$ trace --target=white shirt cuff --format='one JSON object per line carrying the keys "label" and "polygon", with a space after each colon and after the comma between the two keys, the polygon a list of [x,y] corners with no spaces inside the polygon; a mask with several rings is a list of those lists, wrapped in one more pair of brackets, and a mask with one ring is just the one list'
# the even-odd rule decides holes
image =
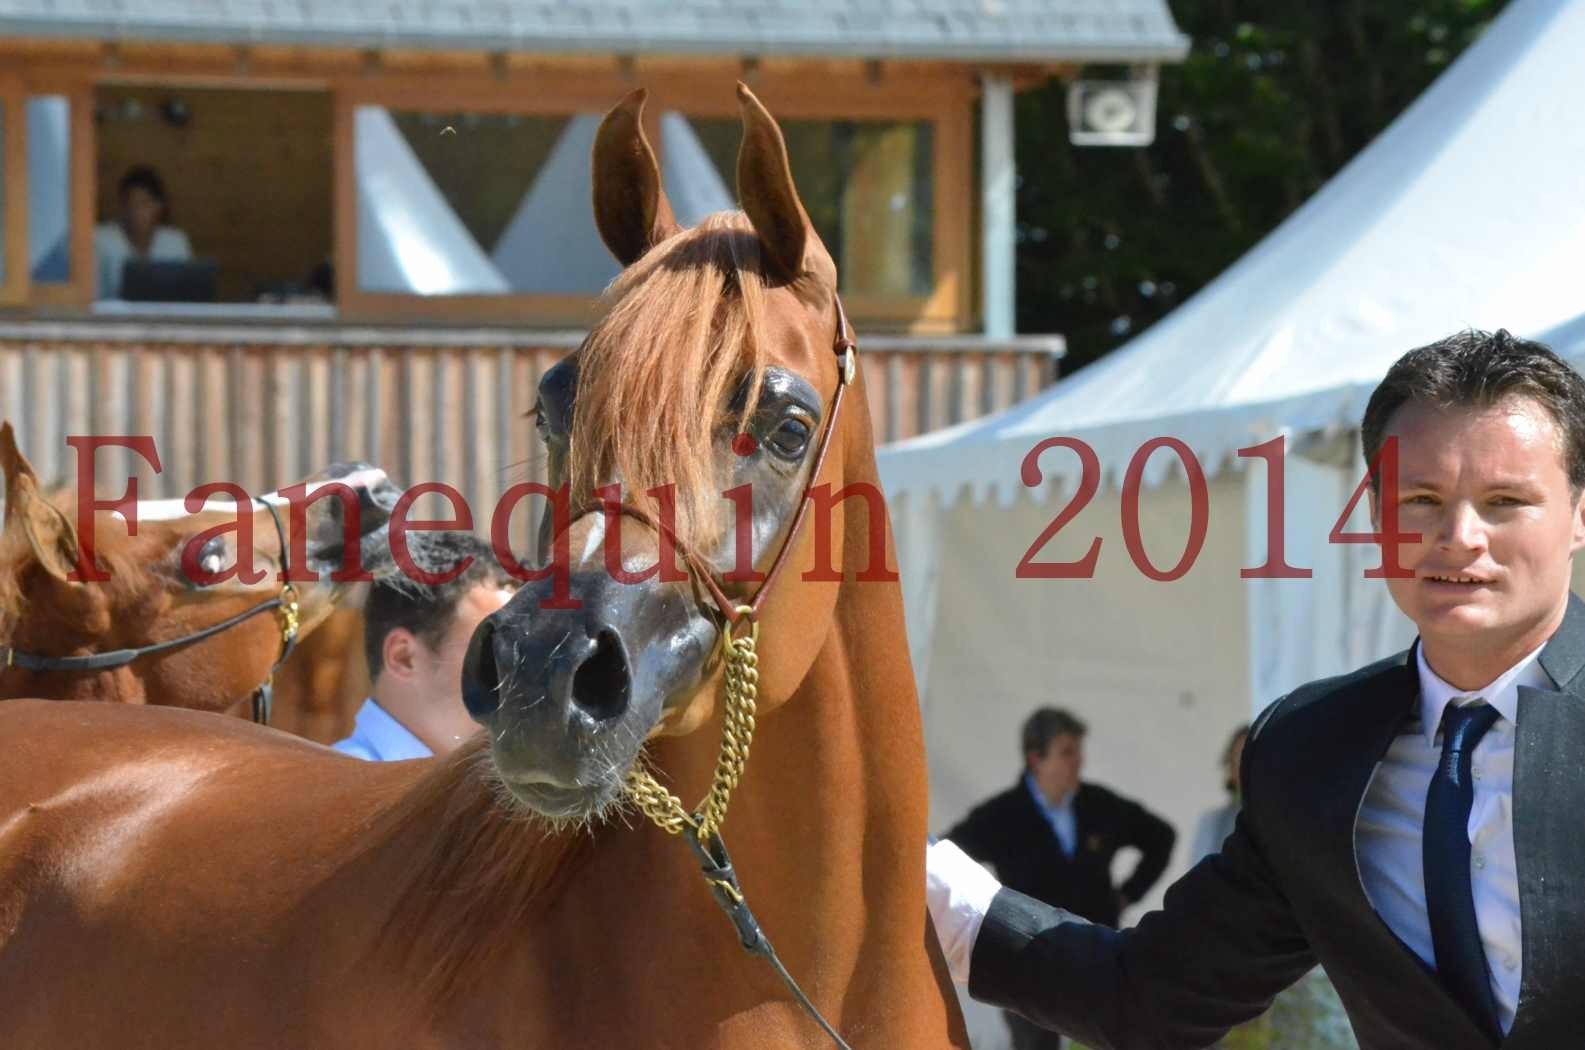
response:
{"label": "white shirt cuff", "polygon": [[1001,886],[998,880],[949,840],[941,840],[927,848],[927,904],[953,980],[967,986],[973,949],[984,918]]}

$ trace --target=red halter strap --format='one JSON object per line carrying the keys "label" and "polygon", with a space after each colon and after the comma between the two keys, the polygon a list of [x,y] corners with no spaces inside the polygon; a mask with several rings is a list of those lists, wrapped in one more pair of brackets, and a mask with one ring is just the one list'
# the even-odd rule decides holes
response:
{"label": "red halter strap", "polygon": [[[760,587],[746,604],[733,601],[724,591],[712,566],[684,544],[664,522],[630,504],[607,501],[598,504],[605,512],[633,517],[653,529],[678,552],[690,569],[693,579],[702,582],[725,618],[727,630],[734,629],[742,619],[754,622],[766,597],[779,577],[808,513],[812,491],[818,482],[834,434],[846,391],[856,378],[858,347],[851,330],[840,296],[834,298],[838,326],[833,349],[839,360],[838,384],[817,445],[812,465],[791,526]],[[577,517],[596,509],[589,505]]]}

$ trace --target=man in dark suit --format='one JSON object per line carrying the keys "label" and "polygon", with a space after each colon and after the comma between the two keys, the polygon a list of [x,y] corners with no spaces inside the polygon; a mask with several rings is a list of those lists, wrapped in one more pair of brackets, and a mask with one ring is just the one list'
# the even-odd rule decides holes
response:
{"label": "man in dark suit", "polygon": [[[1066,710],[1047,707],[1032,712],[1020,732],[1024,767],[1014,786],[976,807],[945,836],[974,859],[994,866],[1001,883],[1043,903],[1065,909],[1092,922],[1115,926],[1123,909],[1139,899],[1155,884],[1167,866],[1176,835],[1171,825],[1139,804],[1098,785],[1081,781],[1086,725]],[[1037,1027],[1013,1012],[1006,1014],[1015,1050],[1060,1049],[1061,1037]],[[1131,875],[1119,886],[1114,886],[1110,869],[1115,854],[1128,846],[1142,853]]]}
{"label": "man in dark suit", "polygon": [[1571,557],[1585,542],[1585,381],[1545,347],[1499,333],[1465,332],[1404,355],[1373,393],[1361,429],[1367,462],[1384,452],[1371,502],[1394,601],[1420,630],[1413,649],[1350,674],[1306,685],[1276,702],[1255,722],[1243,759],[1244,807],[1220,853],[1205,859],[1168,890],[1164,907],[1124,932],[1093,925],[998,884],[947,842],[930,849],[929,898],[950,964],[975,996],[1110,1050],[1197,1048],[1264,1010],[1274,995],[1319,962],[1336,985],[1363,1050],[1553,1050],[1585,1044],[1585,604],[1570,596]]}

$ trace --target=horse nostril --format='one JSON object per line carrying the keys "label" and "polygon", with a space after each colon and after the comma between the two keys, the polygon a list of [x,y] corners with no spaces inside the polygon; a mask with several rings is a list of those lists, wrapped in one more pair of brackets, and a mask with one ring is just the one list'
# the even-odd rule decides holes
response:
{"label": "horse nostril", "polygon": [[480,722],[494,715],[499,705],[498,680],[493,641],[495,627],[494,616],[482,620],[472,635],[464,660],[461,675],[461,690],[464,703],[471,717]]}
{"label": "horse nostril", "polygon": [[625,712],[629,704],[631,681],[627,658],[619,636],[612,628],[602,627],[596,637],[594,650],[577,668],[572,681],[571,698],[574,705],[598,723],[618,717]]}

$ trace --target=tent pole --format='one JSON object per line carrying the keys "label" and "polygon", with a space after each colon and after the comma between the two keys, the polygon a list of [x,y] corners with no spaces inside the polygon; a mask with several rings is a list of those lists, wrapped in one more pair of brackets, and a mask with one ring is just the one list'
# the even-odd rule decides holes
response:
{"label": "tent pole", "polygon": [[982,281],[985,336],[992,338],[1011,338],[1015,329],[1015,238],[1016,230],[1013,85],[1008,76],[983,74],[981,140],[982,158]]}

